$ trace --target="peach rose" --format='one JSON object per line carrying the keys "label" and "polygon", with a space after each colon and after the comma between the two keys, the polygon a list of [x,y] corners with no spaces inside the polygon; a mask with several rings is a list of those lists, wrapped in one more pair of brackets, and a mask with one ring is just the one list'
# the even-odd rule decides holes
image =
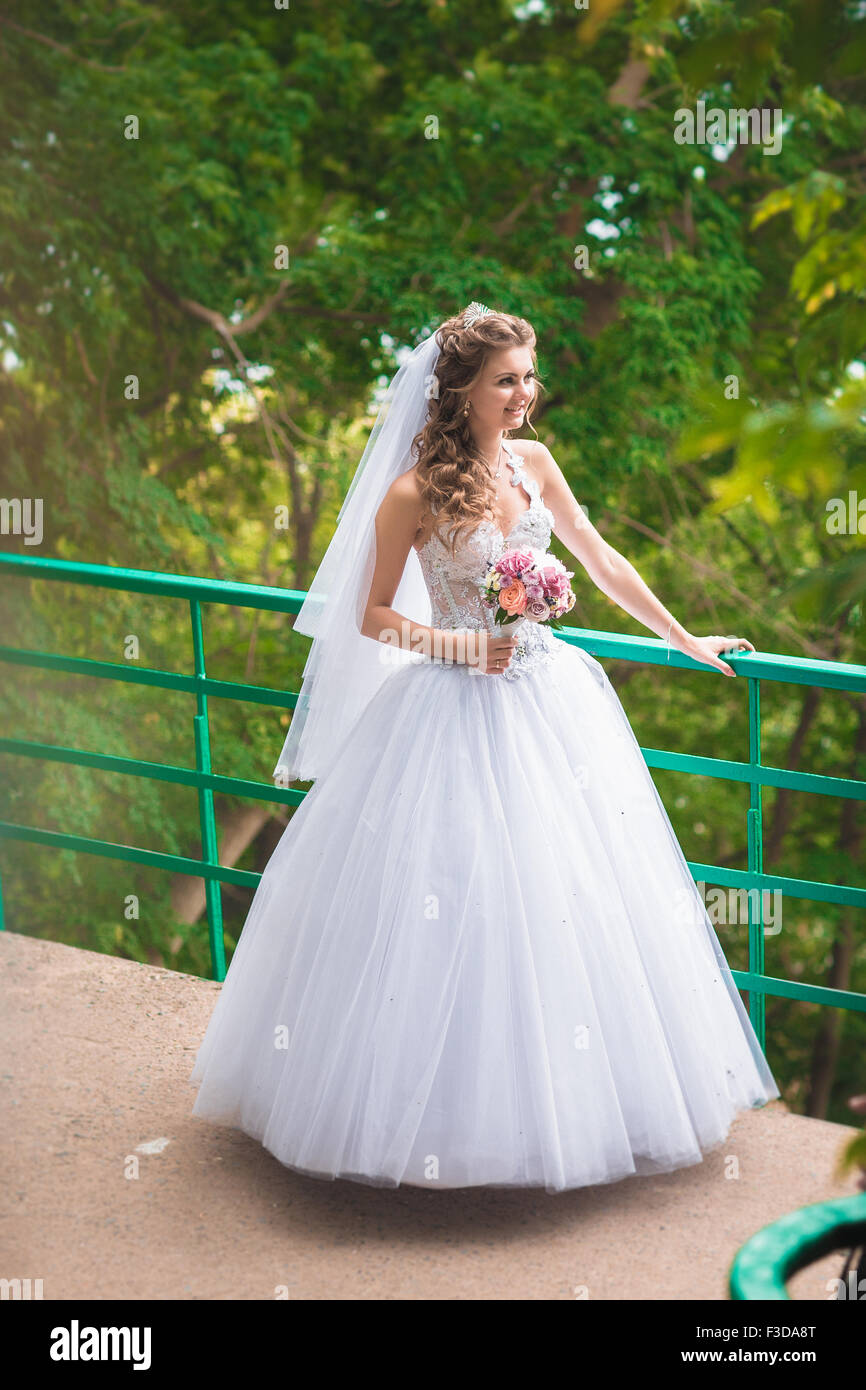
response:
{"label": "peach rose", "polygon": [[522,614],[526,606],[527,596],[522,580],[515,579],[499,592],[499,605],[510,615]]}

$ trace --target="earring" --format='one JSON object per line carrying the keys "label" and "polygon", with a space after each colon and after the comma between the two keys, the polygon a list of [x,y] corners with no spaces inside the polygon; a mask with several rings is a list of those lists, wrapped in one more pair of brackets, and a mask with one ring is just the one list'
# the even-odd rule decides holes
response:
{"label": "earring", "polygon": [[468,399],[467,399],[464,405],[463,412],[463,416],[466,417],[470,414],[470,403]]}

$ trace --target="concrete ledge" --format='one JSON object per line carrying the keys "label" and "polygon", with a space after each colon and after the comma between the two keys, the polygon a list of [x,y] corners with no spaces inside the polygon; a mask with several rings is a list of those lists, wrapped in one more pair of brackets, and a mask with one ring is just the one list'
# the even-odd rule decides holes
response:
{"label": "concrete ledge", "polygon": [[[295,1175],[243,1133],[208,1125],[190,1115],[195,1093],[187,1079],[220,986],[202,979],[8,932],[0,934],[3,1126],[0,1148],[5,1193],[0,1277],[42,1279],[44,1299],[272,1299],[282,1286],[292,1299],[572,1300],[581,1286],[593,1300],[724,1300],[729,1263],[743,1240],[792,1208],[857,1191],[853,1179],[840,1186],[832,1178],[837,1155],[854,1128],[792,1115],[780,1101],[737,1119],[725,1150],[676,1173],[549,1195],[538,1189],[384,1190],[344,1181],[328,1182]],[[792,1297],[827,1301],[825,1281],[839,1275],[843,1257],[834,1254],[795,1277]],[[728,1154],[738,1157],[740,1177],[725,1177]]]}

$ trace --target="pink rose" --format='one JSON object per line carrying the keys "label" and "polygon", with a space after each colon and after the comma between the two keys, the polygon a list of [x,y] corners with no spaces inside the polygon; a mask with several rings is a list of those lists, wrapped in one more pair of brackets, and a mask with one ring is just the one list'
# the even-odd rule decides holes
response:
{"label": "pink rose", "polygon": [[547,620],[549,613],[549,609],[547,603],[542,599],[532,599],[527,602],[524,612],[524,617],[530,621],[538,623]]}

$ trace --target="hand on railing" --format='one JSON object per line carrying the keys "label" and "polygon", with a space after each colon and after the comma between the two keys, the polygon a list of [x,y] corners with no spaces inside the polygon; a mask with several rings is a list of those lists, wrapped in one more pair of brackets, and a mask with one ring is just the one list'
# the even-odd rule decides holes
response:
{"label": "hand on railing", "polygon": [[734,654],[739,651],[755,651],[754,647],[747,639],[734,636],[717,636],[697,637],[689,634],[683,639],[671,643],[680,651],[694,660],[713,666],[729,676],[735,676],[736,672],[725,662],[718,659],[718,653],[724,651]]}

